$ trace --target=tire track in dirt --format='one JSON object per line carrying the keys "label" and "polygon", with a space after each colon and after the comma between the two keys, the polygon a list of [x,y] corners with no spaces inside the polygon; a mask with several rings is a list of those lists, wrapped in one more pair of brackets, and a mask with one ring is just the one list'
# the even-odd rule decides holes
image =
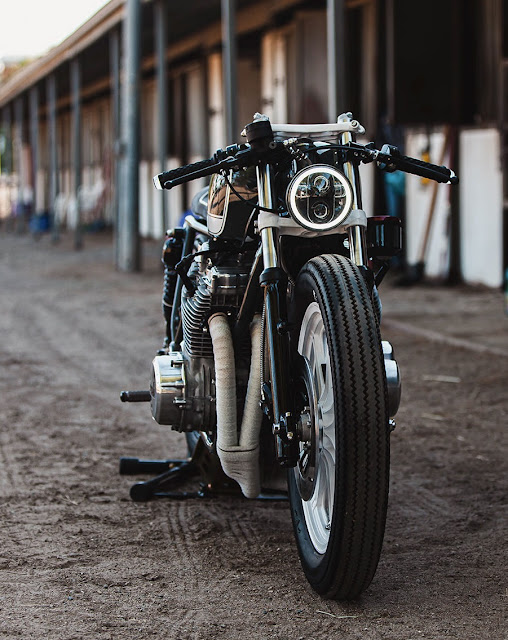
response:
{"label": "tire track in dirt", "polygon": [[[224,498],[183,503],[157,501],[142,507],[125,503],[129,480],[117,477],[110,458],[125,447],[133,455],[164,452],[184,437],[158,426],[152,431],[143,422],[147,407],[111,408],[119,405],[114,387],[138,375],[146,381],[150,360],[160,337],[160,308],[146,290],[157,291],[161,282],[114,272],[92,239],[81,257],[47,246],[31,247],[24,239],[0,236],[2,314],[0,318],[0,355],[1,415],[0,462],[11,466],[0,492],[0,514],[3,524],[0,583],[0,636],[40,639],[151,637],[172,640],[231,638],[385,638],[405,640],[409,637],[501,639],[506,584],[501,565],[505,526],[501,512],[506,491],[505,458],[501,454],[506,413],[505,359],[479,355],[391,329],[405,387],[399,425],[393,435],[393,487],[388,528],[380,571],[359,605],[326,604],[307,587],[294,546],[289,511],[279,505]],[[437,373],[461,378],[460,384],[448,387],[422,379],[423,374]],[[446,333],[447,325],[440,319],[432,329]],[[136,426],[124,427],[128,413]]]}
{"label": "tire track in dirt", "polygon": [[403,512],[405,518],[411,519],[429,524],[431,520],[438,519],[450,513],[452,509],[451,499],[439,496],[431,489],[426,488],[423,484],[427,480],[423,478],[411,478],[411,496],[403,497],[401,496],[396,503],[397,508]]}
{"label": "tire track in dirt", "polygon": [[409,323],[400,321],[389,317],[384,317],[382,327],[394,332],[400,332],[432,342],[454,348],[463,349],[477,353],[500,357],[508,358],[508,350],[482,344],[472,341],[447,335],[436,331],[422,328]]}
{"label": "tire track in dirt", "polygon": [[[132,353],[126,350],[124,342],[119,340],[98,328],[93,329],[75,313],[71,313],[58,305],[52,305],[40,300],[36,312],[29,310],[30,317],[25,322],[25,331],[35,340],[39,351],[41,347],[46,350],[46,358],[56,358],[63,368],[59,373],[68,385],[83,381],[97,388],[102,388],[104,383],[110,385],[116,378],[118,370],[125,372],[126,377],[140,371],[146,371],[147,378],[151,359],[138,356],[134,348]],[[48,326],[58,329],[51,333],[45,330]],[[97,362],[97,354],[101,354],[101,360]],[[95,372],[93,378],[89,377],[91,371]],[[34,326],[39,327],[38,331],[34,330]]]}
{"label": "tire track in dirt", "polygon": [[194,540],[199,540],[206,536],[219,537],[224,540],[230,541],[239,545],[243,545],[255,541],[258,537],[258,532],[252,524],[246,521],[246,516],[243,499],[239,496],[238,498],[219,498],[213,499],[205,503],[206,507],[206,520],[204,523],[201,515],[196,515],[187,526]]}
{"label": "tire track in dirt", "polygon": [[4,432],[0,432],[0,466],[2,470],[0,474],[0,497],[5,498],[12,497],[24,483],[20,479],[20,477],[17,471],[17,465],[13,458],[13,454],[11,450],[11,443],[8,434]]}
{"label": "tire track in dirt", "polygon": [[[56,381],[64,379],[71,384],[77,383],[82,373],[85,382],[99,387],[116,379],[119,371],[125,372],[126,379],[142,375],[148,384],[150,362],[158,346],[158,336],[162,339],[163,325],[158,300],[161,284],[159,280],[139,281],[135,278],[120,277],[113,272],[114,286],[107,280],[95,288],[86,287],[81,281],[73,281],[75,265],[59,269],[57,275],[57,287],[44,274],[43,270],[34,268],[31,277],[19,278],[17,260],[3,260],[2,265],[2,281],[7,295],[0,324],[0,331],[5,334],[5,342],[13,353],[26,353],[28,348],[49,363],[54,353],[61,367],[55,367]],[[151,329],[140,333],[138,320],[129,323],[130,314],[144,319]],[[77,256],[65,256],[68,261],[75,261]],[[88,374],[94,370],[93,380]]]}
{"label": "tire track in dirt", "polygon": [[[262,533],[254,526],[246,525],[243,521],[247,516],[243,508],[233,510],[236,505],[231,505],[226,497],[226,502],[211,500],[192,502],[171,503],[169,511],[161,519],[160,525],[169,546],[177,552],[182,579],[178,586],[178,597],[179,607],[173,611],[172,637],[182,639],[186,638],[203,637],[200,633],[209,621],[209,614],[204,607],[195,607],[196,602],[210,603],[210,598],[217,598],[217,593],[221,593],[221,583],[225,594],[231,587],[231,580],[238,579],[237,573],[240,567],[248,574],[247,551],[255,550]],[[226,605],[219,596],[217,606],[222,608]]]}
{"label": "tire track in dirt", "polygon": [[[136,386],[148,387],[150,357],[136,356],[135,340],[132,354],[104,331],[85,328],[73,314],[61,313],[59,306],[54,306],[36,300],[34,305],[16,304],[18,322],[8,332],[10,341],[9,348],[16,353],[26,353],[23,360],[17,359],[16,372],[23,381],[12,385],[12,378],[6,380],[5,398],[13,397],[12,422],[23,421],[26,425],[42,416],[59,415],[59,420],[54,425],[69,413],[55,411],[57,407],[81,408],[80,415],[84,410],[85,404],[99,405],[110,406],[119,417],[124,415],[129,419],[118,398],[121,388],[129,387],[132,380],[140,380]],[[29,387],[21,408],[15,405],[21,384]],[[146,419],[149,424],[150,413],[143,407],[146,412]],[[33,345],[32,350],[26,351],[26,344]],[[31,354],[33,349],[37,361],[33,361]],[[43,363],[51,363],[51,370]],[[118,372],[123,374],[119,380]],[[31,402],[28,393],[32,396]]]}
{"label": "tire track in dirt", "polygon": [[194,552],[189,541],[188,536],[187,525],[189,508],[187,504],[183,502],[181,503],[171,504],[171,508],[163,522],[163,527],[168,540],[174,547],[180,559],[181,566],[191,569],[190,576],[186,576],[185,585],[185,589],[191,591],[199,587],[199,581],[197,577],[199,566],[195,559]]}
{"label": "tire track in dirt", "polygon": [[172,503],[167,514],[161,521],[161,526],[170,547],[174,548],[178,557],[181,578],[177,586],[178,601],[179,606],[173,610],[172,632],[174,638],[191,638],[197,626],[196,611],[190,603],[200,602],[203,596],[200,564],[196,559],[196,550],[189,539],[186,525],[189,515],[189,506],[186,502]]}
{"label": "tire track in dirt", "polygon": [[[23,403],[29,401],[29,386],[41,374],[38,370],[38,363],[28,363],[18,356],[21,350],[7,340],[2,340],[2,347],[10,351],[0,351],[0,392],[2,403],[5,408],[0,425],[0,497],[7,499],[21,494],[26,495],[29,491],[27,480],[28,474],[20,472],[20,460],[23,460],[23,445],[27,438],[25,431],[25,407]],[[19,393],[21,389],[24,394],[23,402],[19,402]],[[11,335],[7,330],[6,335]]]}

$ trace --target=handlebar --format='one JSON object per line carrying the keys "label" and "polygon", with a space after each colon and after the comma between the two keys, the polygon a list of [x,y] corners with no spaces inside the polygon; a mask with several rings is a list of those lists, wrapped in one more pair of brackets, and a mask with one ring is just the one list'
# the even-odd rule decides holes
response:
{"label": "handlebar", "polygon": [[421,160],[404,156],[401,156],[399,160],[396,164],[398,169],[421,177],[426,178],[442,183],[458,184],[459,180],[453,171],[444,166],[440,166],[425,162]]}
{"label": "handlebar", "polygon": [[210,158],[173,169],[156,175],[153,179],[155,187],[160,190],[165,189],[170,189],[176,186],[193,180],[211,175],[225,169],[229,169],[237,166],[244,167],[250,166],[256,163],[259,158],[259,154],[255,153],[253,149],[247,144],[235,145],[227,146],[225,150],[220,149]]}
{"label": "handlebar", "polygon": [[[173,169],[156,175],[153,179],[154,184],[157,189],[170,189],[178,185],[219,172],[237,167],[246,167],[255,165],[262,160],[268,161],[275,152],[286,154],[290,154],[292,150],[291,141],[271,143],[261,154],[259,150],[253,149],[250,144],[232,145],[224,150],[220,149],[210,158]],[[419,159],[401,155],[397,148],[389,145],[384,145],[381,150],[375,149],[372,143],[368,145],[362,145],[355,143],[350,143],[345,145],[331,145],[330,148],[339,149],[343,152],[346,160],[356,159],[366,163],[375,161],[380,169],[390,172],[398,170],[443,183],[457,184],[459,180],[453,171],[444,166],[439,166]]]}
{"label": "handlebar", "polygon": [[380,151],[372,150],[373,154],[373,159],[377,161],[379,168],[389,172],[398,170],[442,183],[458,184],[459,180],[453,171],[446,167],[437,165],[423,161],[419,159],[401,155],[396,147],[388,145],[384,145]]}
{"label": "handlebar", "polygon": [[[176,185],[177,181],[195,173],[199,173],[206,172],[217,164],[215,157],[203,160],[160,173],[153,178],[153,181],[156,188],[160,190],[165,189],[169,189]],[[203,177],[202,174],[194,178]],[[210,174],[204,173],[205,176]]]}

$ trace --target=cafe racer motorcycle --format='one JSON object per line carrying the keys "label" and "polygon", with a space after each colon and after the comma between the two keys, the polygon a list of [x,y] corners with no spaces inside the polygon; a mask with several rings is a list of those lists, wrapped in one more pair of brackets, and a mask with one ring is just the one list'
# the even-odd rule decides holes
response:
{"label": "cafe racer motorcycle", "polygon": [[[355,138],[365,130],[348,112],[329,125],[275,125],[259,113],[243,132],[246,141],[217,151],[211,158],[156,175],[153,182],[159,190],[211,175],[210,187],[198,193],[183,226],[169,231],[163,249],[164,275],[163,308],[167,331],[164,346],[153,360],[149,392],[122,392],[123,401],[150,400],[153,419],[186,435],[193,469],[197,466],[209,492],[234,484],[248,499],[266,495],[270,489],[286,489],[301,563],[308,581],[318,593],[328,598],[353,599],[365,590],[374,576],[382,546],[388,495],[390,435],[400,400],[400,376],[391,345],[380,338],[381,306],[378,289],[392,259],[401,249],[401,222],[395,217],[368,217],[363,209],[359,164],[373,162],[384,171],[400,170],[445,183],[458,181],[452,170],[401,155],[395,147],[358,144]],[[154,481],[134,485],[133,499],[147,500]],[[160,478],[170,480],[175,471],[171,466]]]}

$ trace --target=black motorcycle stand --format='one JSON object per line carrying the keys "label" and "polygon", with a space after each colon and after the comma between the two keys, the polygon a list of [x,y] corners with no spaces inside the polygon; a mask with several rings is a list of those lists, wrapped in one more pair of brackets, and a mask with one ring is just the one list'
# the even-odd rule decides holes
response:
{"label": "black motorcycle stand", "polygon": [[[179,500],[194,498],[208,498],[218,494],[241,495],[238,484],[225,476],[217,456],[210,456],[201,438],[197,443],[190,457],[186,459],[148,460],[140,460],[136,458],[120,458],[120,475],[136,475],[146,473],[159,474],[147,481],[135,483],[130,490],[130,498],[136,502],[145,502],[155,498],[167,498]],[[175,485],[182,483],[194,476],[200,476],[202,480],[199,490],[190,492],[169,490],[173,489]]]}
{"label": "black motorcycle stand", "polygon": [[[120,467],[119,471],[121,475],[137,475],[145,473],[154,473],[158,475],[150,480],[136,483],[131,486],[130,493],[131,499],[136,502],[146,502],[154,498],[167,498],[175,500],[182,500],[194,498],[210,498],[220,494],[243,498],[238,484],[227,477],[222,470],[218,458],[205,455],[205,444],[199,440],[191,457],[187,459],[147,460],[125,457],[120,458]],[[203,478],[198,491],[184,491],[164,490],[198,475]],[[255,500],[282,501],[287,500],[287,494],[276,491],[271,492],[266,490]]]}
{"label": "black motorcycle stand", "polygon": [[120,461],[120,475],[136,475],[146,473],[157,473],[158,475],[150,480],[136,483],[131,486],[130,493],[131,499],[136,502],[146,502],[153,498],[163,498],[182,499],[207,497],[207,490],[204,485],[198,492],[167,491],[163,489],[168,485],[177,484],[200,473],[192,458],[180,460],[169,459],[165,460],[140,460],[136,458],[130,458],[122,457]]}

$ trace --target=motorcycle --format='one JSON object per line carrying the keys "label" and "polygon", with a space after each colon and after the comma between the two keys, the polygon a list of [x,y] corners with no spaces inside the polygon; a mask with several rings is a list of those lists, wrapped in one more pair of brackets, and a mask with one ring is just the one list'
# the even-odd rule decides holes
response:
{"label": "motorcycle", "polygon": [[401,395],[400,373],[390,343],[380,340],[381,306],[378,288],[389,267],[391,258],[401,252],[401,222],[390,216],[367,217],[362,205],[359,165],[373,161],[384,171],[400,170],[447,184],[459,181],[450,169],[401,155],[395,147],[358,144],[355,138],[365,130],[348,112],[331,124],[303,125],[275,125],[259,113],[243,132],[246,142],[218,150],[211,158],[159,174],[153,180],[160,190],[212,175],[209,187],[198,192],[183,226],[169,231],[163,247],[164,278],[163,307],[166,329],[164,345],[153,360],[149,392],[122,392],[123,401],[150,401],[153,420],[186,435],[190,460],[145,463],[124,458],[124,471],[165,470],[158,478],[132,486],[131,495],[137,501],[160,495],[183,498],[190,494],[160,493],[162,484],[198,471],[204,482],[200,496],[238,490],[247,498],[274,497],[271,492],[287,492],[298,551],[306,578],[316,592],[327,598],[353,599],[363,592],[374,577],[381,551],[388,500],[390,438]]}

